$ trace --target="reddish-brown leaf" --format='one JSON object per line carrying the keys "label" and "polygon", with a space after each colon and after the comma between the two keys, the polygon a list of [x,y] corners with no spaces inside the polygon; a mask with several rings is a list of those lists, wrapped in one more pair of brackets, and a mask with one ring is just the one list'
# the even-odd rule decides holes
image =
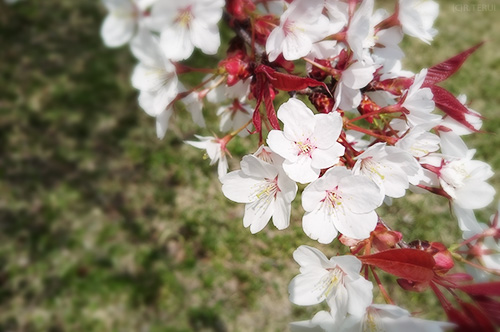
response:
{"label": "reddish-brown leaf", "polygon": [[418,282],[426,282],[431,280],[434,275],[433,269],[435,262],[431,254],[417,249],[392,249],[369,255],[358,257],[365,264],[372,265],[396,276],[406,279]]}
{"label": "reddish-brown leaf", "polygon": [[422,87],[429,87],[446,79],[452,75],[460,68],[467,58],[481,46],[485,42],[481,42],[473,47],[466,50],[457,55],[429,68],[424,82]]}
{"label": "reddish-brown leaf", "polygon": [[467,113],[474,114],[466,108],[455,96],[445,89],[438,86],[434,85],[430,88],[434,96],[433,99],[437,108],[441,109],[443,111],[448,115],[457,121],[471,130],[477,133],[477,130],[466,120],[465,115]]}
{"label": "reddish-brown leaf", "polygon": [[322,86],[328,91],[326,84],[310,78],[305,78],[297,76],[279,72],[272,68],[261,64],[255,69],[255,73],[261,73],[265,74],[269,81],[272,86],[278,90],[287,91],[297,91],[305,89],[308,87]]}
{"label": "reddish-brown leaf", "polygon": [[472,330],[484,332],[495,332],[495,328],[493,323],[488,317],[485,312],[475,306],[471,303],[461,302],[461,305],[466,316],[473,322],[472,326],[467,330],[472,332]]}
{"label": "reddish-brown leaf", "polygon": [[493,299],[486,296],[473,296],[473,298],[475,302],[483,311],[490,319],[495,325],[500,326],[500,302],[496,301]]}
{"label": "reddish-brown leaf", "polygon": [[486,283],[480,283],[462,286],[461,286],[457,288],[461,290],[472,296],[475,295],[498,296],[500,296],[500,282],[488,282]]}

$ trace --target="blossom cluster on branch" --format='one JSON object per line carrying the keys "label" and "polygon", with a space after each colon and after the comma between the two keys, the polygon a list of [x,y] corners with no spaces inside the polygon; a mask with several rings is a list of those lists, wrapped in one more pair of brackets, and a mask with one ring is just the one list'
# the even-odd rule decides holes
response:
{"label": "blossom cluster on branch", "polygon": [[[101,33],[106,46],[115,47],[127,44],[139,62],[132,73],[132,84],[139,92],[139,106],[155,119],[157,137],[164,138],[172,114],[185,108],[199,127],[206,127],[203,113],[206,103],[217,105],[221,135],[186,142],[194,147],[205,150],[212,164],[218,163],[218,174],[224,195],[232,201],[245,204],[243,223],[253,234],[262,231],[270,221],[280,230],[290,227],[291,205],[300,188],[303,208],[302,228],[307,236],[323,244],[338,243],[349,247],[351,254],[328,259],[316,248],[301,246],[295,251],[294,258],[300,266],[300,273],[289,285],[290,301],[298,305],[313,305],[325,301],[331,310],[318,312],[311,320],[291,324],[292,329],[338,331],[440,331],[444,329],[494,331],[498,324],[500,283],[488,281],[488,273],[499,273],[498,214],[487,224],[478,224],[473,211],[490,205],[496,192],[487,181],[494,173],[486,162],[473,159],[475,150],[467,148],[462,136],[480,131],[483,117],[467,106],[465,95],[456,96],[438,84],[455,73],[480,44],[427,69],[414,73],[402,68],[404,54],[399,45],[405,34],[429,44],[438,31],[432,27],[440,9],[434,0],[398,0],[393,14],[376,8],[373,0],[102,0],[109,12],[102,25]],[[417,241],[406,243],[402,234],[386,223],[376,209],[406,195],[408,191],[439,195],[448,200],[465,239],[451,249],[439,242]],[[444,309],[450,322],[436,322],[418,318],[396,305],[379,280],[380,270],[398,277],[398,285],[409,291],[433,290]],[[229,142],[236,136],[256,135],[259,139],[254,152],[243,157],[239,170],[228,171]],[[205,54],[220,57],[217,68],[192,68],[183,61],[191,57],[195,48]],[[195,86],[184,87],[181,75],[192,72],[206,73],[205,78]],[[471,267],[471,274],[483,281],[475,284],[470,274],[449,272],[458,260]],[[388,304],[374,304],[372,290],[375,282]],[[227,45],[222,45],[219,30],[222,26],[233,34]]]}

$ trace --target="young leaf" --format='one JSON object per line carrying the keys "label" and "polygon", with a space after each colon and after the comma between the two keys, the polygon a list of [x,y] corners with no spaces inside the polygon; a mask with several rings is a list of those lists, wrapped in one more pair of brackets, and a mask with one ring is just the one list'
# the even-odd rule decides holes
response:
{"label": "young leaf", "polygon": [[418,282],[426,282],[432,279],[434,275],[433,269],[435,262],[431,254],[417,249],[392,249],[373,254],[359,257],[360,260],[365,264],[372,265],[396,276],[406,279]]}
{"label": "young leaf", "polygon": [[422,87],[429,87],[446,79],[452,75],[460,68],[467,58],[481,46],[485,42],[481,42],[473,47],[466,50],[457,55],[430,68],[429,68],[424,82]]}
{"label": "young leaf", "polygon": [[278,90],[287,91],[297,91],[305,89],[308,87],[322,86],[328,91],[329,91],[325,83],[315,80],[311,78],[304,78],[293,75],[283,73],[279,72],[272,68],[261,64],[255,70],[256,73],[262,73],[266,75],[271,85]]}
{"label": "young leaf", "polygon": [[496,296],[500,296],[500,282],[489,282],[485,283],[480,283],[467,285],[458,287],[461,290],[472,296],[477,295]]}
{"label": "young leaf", "polygon": [[430,88],[434,96],[433,99],[437,108],[441,109],[443,111],[451,117],[471,130],[477,133],[477,130],[465,119],[465,113],[474,114],[466,108],[455,96],[445,89],[438,86],[434,85]]}

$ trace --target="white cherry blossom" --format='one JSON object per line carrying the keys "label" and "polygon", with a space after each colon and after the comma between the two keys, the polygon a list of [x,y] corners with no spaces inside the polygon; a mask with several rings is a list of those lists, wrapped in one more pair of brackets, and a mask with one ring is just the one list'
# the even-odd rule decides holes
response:
{"label": "white cherry blossom", "polygon": [[404,100],[401,106],[407,110],[405,113],[408,124],[412,127],[419,125],[432,123],[437,126],[441,120],[441,116],[436,114],[430,113],[435,109],[435,104],[433,100],[433,95],[430,88],[421,88],[427,74],[427,69],[422,69],[420,73],[415,76],[413,83],[404,96]]}
{"label": "white cherry blossom", "polygon": [[321,177],[307,186],[302,195],[302,206],[306,212],[303,218],[303,224],[304,232],[310,237],[322,243],[331,243],[339,231],[350,238],[361,239],[367,239],[376,226],[378,217],[374,210],[381,205],[384,197],[375,183],[365,176],[355,175],[344,167],[337,166],[330,169]]}
{"label": "white cherry blossom", "polygon": [[210,136],[206,137],[196,135],[194,136],[200,140],[198,141],[186,141],[186,143],[200,149],[205,149],[207,154],[210,159],[210,166],[218,162],[218,173],[219,179],[227,174],[228,164],[226,154],[227,153],[225,140]]}
{"label": "white cherry blossom", "polygon": [[439,6],[437,2],[430,0],[399,0],[399,7],[398,18],[404,33],[411,36],[418,38],[429,44],[437,33],[437,30],[433,28],[434,22],[438,15],[439,10]]}
{"label": "white cherry blossom", "polygon": [[139,7],[131,0],[101,0],[106,7],[109,13],[104,20],[101,27],[101,36],[106,46],[111,47],[118,47],[123,45],[130,41],[136,32],[137,25],[140,15]]}
{"label": "white cherry blossom", "polygon": [[163,55],[159,48],[158,42],[155,37],[145,30],[141,30],[137,36],[131,41],[131,50],[140,62],[135,68],[131,78],[133,86],[140,91],[139,100],[139,104],[147,114],[156,118],[157,128],[157,137],[163,138],[168,126],[168,122],[173,110],[171,104],[179,92],[183,87],[179,82],[176,73],[175,66],[167,59]]}
{"label": "white cherry blossom", "polygon": [[366,176],[374,181],[380,187],[383,194],[395,198],[403,197],[410,183],[415,184],[419,182],[422,170],[420,165],[413,156],[409,153],[396,147],[388,146],[384,143],[376,143],[357,157],[357,161],[353,168],[354,174]]}
{"label": "white cherry blossom", "polygon": [[354,316],[349,316],[338,329],[338,331],[347,332],[399,332],[403,331],[408,332],[440,332],[454,327],[456,325],[446,322],[426,320],[414,317],[406,310],[398,306],[386,304],[373,304],[366,309],[365,313],[362,317]]}
{"label": "white cherry blossom", "polygon": [[285,103],[281,105],[277,113],[278,118],[284,123],[284,130],[273,130],[268,134],[267,142],[270,148],[285,159],[283,166],[284,170],[292,180],[302,183],[307,183],[313,181],[319,177],[321,169],[327,168],[334,165],[339,161],[339,157],[344,154],[344,147],[337,142],[339,136],[342,129],[342,118],[338,113],[334,112],[326,114],[314,114],[304,103],[297,99],[291,98]]}
{"label": "white cherry blossom", "polygon": [[[219,129],[223,132],[227,132],[237,130],[247,123],[252,117],[254,109],[250,107],[238,99],[234,99],[233,103],[229,105],[219,107],[217,114],[220,118],[220,124]],[[252,126],[250,123],[246,128],[238,133],[238,136],[243,137],[248,136]]]}
{"label": "white cherry blossom", "polygon": [[223,194],[228,198],[239,203],[245,203],[245,212],[243,220],[244,227],[250,227],[250,231],[254,234],[262,230],[267,224],[272,216],[274,226],[281,230],[287,228],[290,222],[291,204],[297,193],[297,186],[295,182],[289,179],[280,166],[282,160],[279,156],[275,155],[269,158],[275,163],[269,163],[253,155],[246,155],[241,162],[241,170],[231,172],[221,178]]}
{"label": "white cherry blossom", "polygon": [[440,137],[428,131],[427,125],[420,125],[407,130],[405,135],[395,144],[395,146],[412,154],[414,157],[419,158],[427,155],[432,152],[438,151],[440,147]]}
{"label": "white cherry blossom", "polygon": [[442,152],[446,156],[439,166],[439,181],[442,187],[451,198],[455,204],[464,209],[476,209],[485,207],[492,202],[495,193],[495,189],[485,181],[494,175],[490,165],[484,162],[472,159],[476,150],[469,150],[460,137],[452,132],[441,132],[441,140]]}
{"label": "white cherry blossom", "polygon": [[325,37],[328,31],[329,21],[327,17],[322,14],[324,4],[324,0],[295,0],[290,5],[280,18],[280,25],[271,32],[266,43],[266,51],[271,62],[275,60],[282,53],[285,60],[295,60],[305,56],[310,52],[314,42],[319,41]]}
{"label": "white cherry blossom", "polygon": [[308,246],[302,245],[294,252],[293,256],[295,260],[300,266],[300,274],[293,278],[289,285],[290,302],[299,305],[311,305],[318,304],[324,301],[330,306],[332,315],[335,321],[343,320],[347,314],[358,316],[362,316],[367,308],[371,303],[373,298],[372,291],[373,287],[372,283],[363,278],[360,274],[362,263],[354,256],[336,256],[329,259],[320,251],[314,248]]}
{"label": "white cherry blossom", "polygon": [[166,57],[174,61],[184,60],[190,57],[195,47],[199,48],[204,54],[215,54],[220,46],[220,38],[217,24],[222,16],[222,8],[225,3],[223,0],[195,0],[169,1],[158,1],[153,5],[149,22],[150,27],[161,34],[161,47]]}
{"label": "white cherry blossom", "polygon": [[335,102],[333,109],[339,108],[343,110],[350,110],[355,108],[360,104],[362,97],[360,89],[364,87],[373,79],[373,75],[376,69],[372,62],[357,61],[352,64],[342,72],[341,76],[336,86],[334,94]]}

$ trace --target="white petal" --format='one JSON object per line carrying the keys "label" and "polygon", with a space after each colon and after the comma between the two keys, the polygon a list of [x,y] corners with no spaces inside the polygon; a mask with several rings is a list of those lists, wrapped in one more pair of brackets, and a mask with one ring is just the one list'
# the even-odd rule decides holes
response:
{"label": "white petal", "polygon": [[297,142],[301,142],[308,138],[313,134],[316,120],[312,111],[301,101],[295,98],[290,98],[289,100],[280,106],[277,113],[277,117],[284,123],[284,135],[289,140]]}
{"label": "white petal", "polygon": [[324,244],[330,243],[337,237],[338,233],[329,215],[324,209],[319,208],[311,212],[306,212],[302,220],[302,224],[304,232],[312,239]]}
{"label": "white petal", "polygon": [[338,112],[332,112],[327,114],[319,114],[315,115],[315,125],[312,136],[315,142],[315,146],[322,149],[326,149],[332,146],[337,140],[342,130],[342,119]]}
{"label": "white petal", "polygon": [[332,146],[327,149],[315,149],[312,153],[312,158],[311,165],[315,168],[319,169],[323,169],[334,165],[339,162],[339,157],[343,155],[346,149],[339,143],[335,142]]}
{"label": "white petal", "polygon": [[319,177],[320,170],[316,169],[311,166],[311,158],[306,155],[300,155],[295,163],[292,163],[287,160],[285,160],[283,164],[283,168],[286,173],[291,179],[295,181],[303,184],[311,182],[315,180]]}
{"label": "white petal", "polygon": [[351,314],[357,316],[361,316],[366,313],[366,308],[371,304],[373,297],[372,291],[373,287],[372,283],[361,277],[356,280],[345,284],[347,290],[349,294],[348,307],[347,311]]}
{"label": "white petal", "polygon": [[120,18],[113,14],[109,14],[105,19],[101,27],[101,35],[105,44],[109,47],[118,47],[123,45],[132,39],[135,32],[135,20],[132,16],[129,18]]}
{"label": "white petal", "polygon": [[211,54],[216,54],[221,42],[217,25],[206,25],[205,23],[196,19],[192,21],[190,33],[190,37],[192,42],[194,46],[200,48],[203,53],[213,55]]}
{"label": "white petal", "polygon": [[258,178],[267,179],[265,178],[272,180],[278,175],[278,171],[276,167],[270,164],[265,162],[258,158],[253,155],[244,156],[240,165],[242,170],[244,174]]}
{"label": "white petal", "polygon": [[264,180],[248,176],[241,171],[234,171],[227,174],[220,179],[222,183],[222,191],[225,196],[229,199],[236,202],[241,203],[248,203],[252,202],[254,194],[255,188],[258,188]]}
{"label": "white petal", "polygon": [[283,57],[287,60],[296,60],[307,55],[311,50],[312,46],[312,42],[310,38],[307,34],[301,32],[297,29],[289,34],[284,38],[282,46],[283,50]]}
{"label": "white petal", "polygon": [[371,232],[374,230],[377,224],[378,218],[377,214],[373,211],[367,213],[361,214],[350,213],[349,211],[346,211],[345,219],[340,219],[335,222],[335,226],[339,232],[348,237],[361,240],[369,237]]}
{"label": "white petal", "polygon": [[252,234],[254,234],[262,230],[266,226],[274,212],[274,202],[269,201],[266,205],[264,202],[255,202],[246,204],[245,209],[245,214],[243,220],[244,226],[246,227],[250,226],[250,230]]}
{"label": "white petal", "polygon": [[312,305],[321,303],[324,299],[324,289],[321,287],[317,287],[320,285],[321,279],[324,276],[328,273],[325,269],[320,267],[316,268],[310,268],[308,273],[301,274],[292,279],[289,285],[289,298],[292,303],[299,305]]}
{"label": "white petal", "polygon": [[166,57],[174,61],[178,61],[186,59],[190,57],[194,49],[194,46],[189,36],[189,31],[185,28],[179,25],[169,28],[162,31],[160,38],[160,44],[163,51]]}
{"label": "white petal", "polygon": [[456,195],[455,203],[459,206],[465,209],[479,209],[485,207],[493,201],[495,193],[495,190],[492,186],[485,182],[473,182],[471,183],[467,183],[462,187],[455,191]]}
{"label": "white petal", "polygon": [[163,111],[157,115],[156,120],[156,129],[157,135],[159,139],[163,139],[168,127],[168,123],[173,111],[172,110],[171,108],[170,108]]}
{"label": "white petal", "polygon": [[281,193],[278,193],[275,202],[275,208],[273,216],[273,223],[277,229],[282,230],[288,227],[290,223],[291,206],[290,202],[286,202],[282,197]]}
{"label": "white petal", "polygon": [[296,162],[298,154],[295,145],[295,143],[286,138],[283,132],[279,130],[271,130],[268,135],[268,137],[266,141],[269,146],[274,152],[278,154],[282,157],[292,162]]}
{"label": "white petal", "polygon": [[320,266],[325,268],[330,265],[328,260],[326,256],[319,250],[313,247],[312,247],[306,245],[302,245],[294,251],[293,256],[294,260],[302,267],[315,266]]}

